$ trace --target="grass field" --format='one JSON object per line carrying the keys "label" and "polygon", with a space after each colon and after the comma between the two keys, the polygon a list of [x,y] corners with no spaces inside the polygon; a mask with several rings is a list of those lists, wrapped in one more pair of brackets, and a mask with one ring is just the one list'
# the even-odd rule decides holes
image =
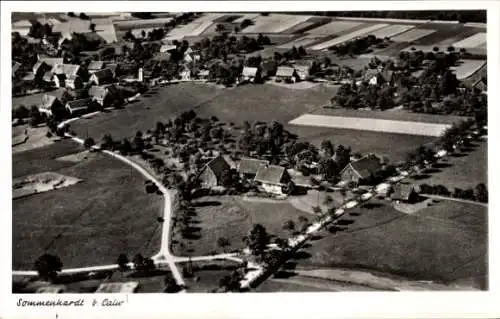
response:
{"label": "grass field", "polygon": [[461,60],[459,65],[453,68],[457,77],[458,80],[462,80],[467,78],[471,76],[477,72],[479,70],[486,64],[486,60]]}
{"label": "grass field", "polygon": [[415,26],[416,25],[393,24],[381,29],[376,30],[371,34],[375,36],[375,37],[384,39],[384,38],[388,37],[390,38],[399,34],[407,31],[414,28]]}
{"label": "grass field", "polygon": [[304,112],[313,111],[328,101],[335,92],[335,88],[317,87],[305,90],[293,90],[268,84],[260,85],[249,85],[226,89],[217,89],[213,86],[201,84],[185,83],[177,85],[159,87],[156,92],[142,97],[137,103],[130,104],[123,109],[100,114],[88,119],[81,119],[71,124],[71,128],[80,136],[90,136],[99,142],[104,134],[110,133],[114,139],[132,138],[137,130],[154,129],[157,121],[166,121],[182,111],[193,109],[201,116],[208,117],[214,115],[223,121],[241,123],[245,120],[252,121],[270,121],[274,119],[284,124]]}
{"label": "grass field", "polygon": [[[428,213],[437,217],[405,215],[395,210],[384,202],[373,201],[353,210],[339,221],[337,226],[324,233],[324,237],[312,243],[311,247],[305,249],[302,260],[297,260],[298,266],[315,267],[339,267],[368,269],[401,276],[414,280],[428,280],[450,282],[472,278],[476,285],[484,287],[485,281],[482,277],[486,275],[486,247],[487,233],[469,225],[471,221],[466,219],[459,220],[444,218],[433,212]],[[472,209],[476,212],[468,219],[484,220],[484,207],[468,207],[460,211]],[[451,206],[444,201],[431,208],[438,212],[458,210],[456,205]]]}
{"label": "grass field", "polygon": [[429,123],[412,121],[405,121],[381,119],[365,118],[338,116],[321,115],[313,114],[304,114],[299,117],[289,122],[289,124],[296,125],[323,127],[369,131],[391,133],[414,135],[433,136],[440,136],[446,129],[450,125],[446,124]]}
{"label": "grass field", "polygon": [[310,47],[311,50],[322,50],[351,40],[357,37],[368,35],[377,30],[389,26],[386,24],[376,24],[346,34],[327,41],[316,44]]}
{"label": "grass field", "polygon": [[153,254],[158,250],[161,233],[155,218],[162,213],[162,200],[159,196],[146,194],[144,188],[144,180],[141,175],[122,163],[100,154],[93,159],[76,163],[56,161],[54,158],[81,151],[81,146],[65,141],[53,145],[17,154],[13,158],[13,177],[40,172],[50,171],[79,178],[84,181],[75,185],[13,201],[13,269],[32,269],[34,260],[45,251],[56,254],[61,258],[65,268],[113,263],[121,252],[130,256],[138,252],[146,256]]}
{"label": "grass field", "polygon": [[412,42],[429,35],[436,32],[435,30],[429,29],[422,29],[416,28],[418,29],[412,29],[391,38],[392,41],[399,42]]}
{"label": "grass field", "polygon": [[296,25],[304,22],[308,20],[312,16],[298,15],[275,14],[271,14],[267,16],[258,16],[253,19],[254,23],[253,25],[247,27],[240,32],[244,33],[278,33],[286,30]]}
{"label": "grass field", "polygon": [[307,213],[302,212],[285,202],[272,203],[259,201],[250,201],[239,198],[227,196],[220,197],[204,197],[196,200],[197,205],[196,210],[197,212],[195,234],[192,239],[180,239],[179,236],[174,238],[183,242],[186,247],[186,251],[183,251],[180,245],[174,245],[173,252],[176,255],[207,255],[215,252],[222,253],[223,249],[217,246],[217,239],[220,237],[226,237],[229,241],[232,244],[225,249],[228,251],[245,247],[242,239],[248,232],[251,228],[253,224],[259,223],[263,225],[269,234],[284,238],[289,236],[288,232],[282,229],[283,223],[290,218],[296,222],[299,216],[307,216]]}
{"label": "grass field", "polygon": [[313,35],[321,35],[325,36],[337,34],[346,31],[362,26],[367,25],[362,22],[348,21],[333,21],[329,23],[313,29],[308,31],[307,33]]}
{"label": "grass field", "polygon": [[474,142],[477,146],[464,156],[456,157],[449,157],[447,161],[444,165],[449,167],[435,169],[432,174],[424,174],[417,180],[413,182],[431,184],[436,185],[440,184],[446,186],[451,192],[455,187],[462,188],[473,188],[479,183],[487,183],[488,179],[487,168],[488,164],[487,159],[488,146],[486,141],[482,141],[478,142]]}

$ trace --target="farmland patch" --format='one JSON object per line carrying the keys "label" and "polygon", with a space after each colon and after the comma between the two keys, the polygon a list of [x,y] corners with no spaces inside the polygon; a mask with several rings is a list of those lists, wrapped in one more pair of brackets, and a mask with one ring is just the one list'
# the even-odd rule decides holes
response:
{"label": "farmland patch", "polygon": [[333,21],[329,23],[309,31],[306,33],[313,35],[321,35],[325,36],[337,34],[354,28],[356,27],[366,25],[362,22],[348,21]]}
{"label": "farmland patch", "polygon": [[41,193],[66,187],[73,185],[81,181],[80,179],[51,172],[42,173],[26,176],[21,178],[17,178],[13,180],[13,199],[15,199],[35,194]]}
{"label": "farmland patch", "polygon": [[387,24],[377,24],[349,33],[344,35],[315,45],[311,47],[310,48],[310,49],[315,50],[321,50],[326,49],[335,45],[337,45],[353,39],[360,36],[367,35],[371,34],[374,31],[383,28],[387,26]]}
{"label": "farmland patch", "polygon": [[439,136],[450,125],[442,124],[417,122],[401,121],[379,119],[357,118],[353,118],[321,115],[305,114],[288,123],[294,125],[316,126],[334,128],[360,130],[414,135],[435,136]]}
{"label": "farmland patch", "polygon": [[436,32],[435,30],[427,29],[420,29],[416,28],[418,29],[412,29],[410,30],[393,37],[392,37],[391,41],[392,40],[395,42],[412,42],[429,35]]}
{"label": "farmland patch", "polygon": [[301,37],[289,42],[279,45],[278,48],[291,49],[293,46],[298,47],[302,46],[305,47],[321,40],[323,38],[321,37],[309,35],[308,35]]}
{"label": "farmland patch", "polygon": [[271,14],[267,16],[259,16],[254,19],[254,25],[249,26],[241,31],[243,33],[278,33],[290,28],[300,23],[307,21],[312,16],[299,15],[275,14]]}
{"label": "farmland patch", "polygon": [[458,80],[462,80],[467,78],[471,76],[479,70],[486,64],[486,60],[459,60],[459,65],[451,68],[453,70],[454,70]]}
{"label": "farmland patch", "polygon": [[464,39],[453,44],[454,47],[459,48],[473,48],[478,47],[484,44],[486,44],[486,32],[481,32],[473,35]]}
{"label": "farmland patch", "polygon": [[415,28],[415,25],[403,25],[393,24],[395,25],[390,25],[384,28],[375,31],[370,34],[373,35],[378,38],[387,38],[385,37],[391,38],[399,34],[407,31],[411,29]]}

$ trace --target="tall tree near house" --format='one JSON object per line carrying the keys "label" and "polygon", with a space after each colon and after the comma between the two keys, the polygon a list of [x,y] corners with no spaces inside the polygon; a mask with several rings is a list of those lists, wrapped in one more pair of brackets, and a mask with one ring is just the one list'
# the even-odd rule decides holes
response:
{"label": "tall tree near house", "polygon": [[226,252],[226,248],[231,245],[230,244],[229,240],[225,237],[219,237],[217,240],[217,246],[218,246],[223,249],[224,253]]}
{"label": "tall tree near house", "polygon": [[84,147],[88,149],[89,149],[93,146],[95,145],[95,141],[91,137],[87,137],[84,141]]}
{"label": "tall tree near house", "polygon": [[45,280],[49,280],[53,281],[57,277],[57,273],[62,270],[63,265],[59,257],[55,255],[48,254],[44,254],[38,258],[35,262],[35,268],[41,278]]}
{"label": "tall tree near house", "polygon": [[89,26],[89,29],[92,31],[90,32],[95,32],[96,24],[95,23],[91,23]]}
{"label": "tall tree near house", "polygon": [[291,220],[286,220],[283,225],[283,229],[286,230],[292,234],[295,232],[295,223]]}
{"label": "tall tree near house", "polygon": [[303,232],[308,228],[309,224],[309,220],[304,216],[299,216],[298,220],[299,226],[299,231],[302,232]]}
{"label": "tall tree near house", "polygon": [[117,263],[119,267],[120,272],[122,272],[122,273],[127,270],[128,270],[128,265],[129,261],[126,255],[122,253],[118,256]]}
{"label": "tall tree near house", "polygon": [[132,261],[134,265],[134,269],[137,270],[142,270],[144,267],[144,260],[145,260],[141,253],[137,253],[134,257]]}
{"label": "tall tree near house", "polygon": [[245,242],[248,246],[251,252],[256,256],[261,256],[264,251],[269,243],[269,236],[264,226],[260,224],[254,224],[252,228],[244,239]]}
{"label": "tall tree near house", "polygon": [[111,135],[109,134],[105,134],[102,139],[101,144],[101,148],[104,149],[113,149],[114,147],[114,142]]}

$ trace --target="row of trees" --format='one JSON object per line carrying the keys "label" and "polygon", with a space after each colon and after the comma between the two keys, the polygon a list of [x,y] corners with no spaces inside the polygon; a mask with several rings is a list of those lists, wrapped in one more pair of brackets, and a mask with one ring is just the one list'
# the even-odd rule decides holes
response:
{"label": "row of trees", "polygon": [[373,46],[382,47],[387,44],[383,39],[377,38],[373,35],[368,35],[368,36],[352,40],[329,48],[329,50],[340,56],[348,55],[351,56],[362,54],[366,52]]}
{"label": "row of trees", "polygon": [[484,183],[480,183],[474,188],[470,188],[464,189],[458,188],[454,188],[453,193],[449,190],[443,185],[435,185],[421,184],[420,187],[421,193],[425,194],[445,196],[451,196],[455,198],[476,201],[487,203],[488,201],[488,189]]}

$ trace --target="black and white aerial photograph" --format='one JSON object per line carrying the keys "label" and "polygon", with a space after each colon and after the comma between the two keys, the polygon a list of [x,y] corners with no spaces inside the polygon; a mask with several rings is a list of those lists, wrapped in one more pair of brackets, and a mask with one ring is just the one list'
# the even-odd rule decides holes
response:
{"label": "black and white aerial photograph", "polygon": [[75,294],[116,293],[228,293],[420,291],[489,291],[488,241],[487,10],[375,11],[229,12],[56,12],[58,7],[47,7],[47,12],[12,12],[7,41],[11,41],[12,261],[12,294],[64,293]]}

